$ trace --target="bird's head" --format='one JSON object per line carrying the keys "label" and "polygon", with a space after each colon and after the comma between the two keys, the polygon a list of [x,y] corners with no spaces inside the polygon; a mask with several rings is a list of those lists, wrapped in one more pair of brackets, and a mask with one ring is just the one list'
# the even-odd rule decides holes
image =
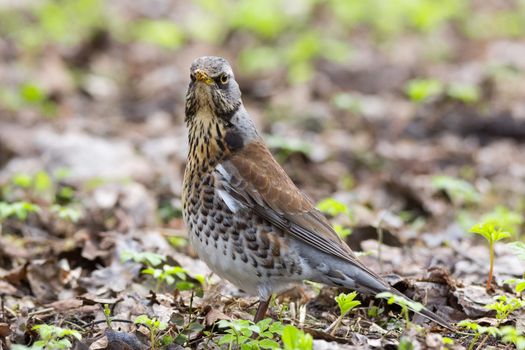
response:
{"label": "bird's head", "polygon": [[200,113],[213,118],[219,118],[226,122],[228,122],[242,104],[241,99],[241,93],[238,85],[236,81],[231,67],[227,60],[221,57],[209,56],[203,56],[194,60],[190,68],[190,82],[186,97],[186,122],[188,123]]}

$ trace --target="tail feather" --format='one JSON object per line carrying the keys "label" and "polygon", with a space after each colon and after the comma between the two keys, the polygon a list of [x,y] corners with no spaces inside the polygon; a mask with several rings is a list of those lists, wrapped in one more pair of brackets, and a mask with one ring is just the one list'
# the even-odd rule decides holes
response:
{"label": "tail feather", "polygon": [[[423,309],[419,310],[415,310],[411,308],[410,309],[414,312],[425,317],[430,320],[438,324],[443,327],[455,332],[453,325],[442,317],[431,311],[423,305]],[[385,290],[397,295],[404,299],[408,301],[413,302],[412,300],[399,291],[391,287],[390,286],[389,290]]]}
{"label": "tail feather", "polygon": [[[398,296],[410,302],[414,302],[412,300],[399,291],[392,287],[382,278],[366,268],[355,268],[348,270],[343,273],[339,270],[335,271],[333,270],[325,275],[334,285],[342,286],[357,290],[365,294],[376,295],[383,292],[389,292]],[[420,310],[415,310],[409,307],[412,311],[421,315],[447,329],[454,331],[455,330],[451,323],[428,309],[424,307]],[[344,278],[341,278],[343,274]]]}

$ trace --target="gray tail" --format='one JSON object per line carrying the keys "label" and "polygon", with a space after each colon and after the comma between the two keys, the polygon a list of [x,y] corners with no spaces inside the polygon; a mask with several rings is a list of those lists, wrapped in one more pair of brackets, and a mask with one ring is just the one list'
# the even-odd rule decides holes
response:
{"label": "gray tail", "polygon": [[[455,331],[453,325],[442,317],[431,311],[425,307],[422,307],[424,308],[418,311],[411,309],[411,311],[423,316],[432,321],[438,324],[443,327],[448,329],[452,331]],[[397,290],[392,287],[390,287],[388,291],[401,297],[408,301],[414,302],[412,300]]]}
{"label": "gray tail", "polygon": [[[349,270],[345,269],[347,273],[343,273],[339,270],[327,274],[328,277],[334,285],[344,286],[349,288],[354,289],[366,294],[376,295],[383,292],[389,292],[398,296],[408,301],[413,302],[411,299],[392,287],[382,278],[370,270],[363,266],[354,266],[354,268]],[[424,307],[424,308],[418,311],[411,309],[411,311],[415,312],[438,324],[443,327],[455,332],[455,330],[451,323],[433,312]],[[340,278],[342,274],[345,278]]]}

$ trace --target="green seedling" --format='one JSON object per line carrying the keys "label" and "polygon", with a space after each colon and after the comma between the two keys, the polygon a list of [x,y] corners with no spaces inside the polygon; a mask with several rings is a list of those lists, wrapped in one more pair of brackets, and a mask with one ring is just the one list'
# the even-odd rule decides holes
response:
{"label": "green seedling", "polygon": [[411,324],[409,316],[409,310],[416,312],[420,312],[424,307],[423,305],[417,302],[409,300],[398,295],[394,294],[390,292],[383,292],[376,295],[376,298],[386,299],[389,305],[396,304],[401,307],[401,313],[405,320],[407,326],[410,326]]}
{"label": "green seedling", "polygon": [[205,281],[205,277],[201,275],[195,275],[193,279],[189,278],[187,271],[183,268],[179,266],[173,266],[166,264],[160,266],[166,259],[165,255],[149,252],[143,252],[123,251],[121,254],[121,261],[128,261],[130,260],[147,266],[140,273],[152,276],[156,281],[155,291],[158,291],[163,283],[167,285],[174,285],[179,291],[193,290],[197,290],[197,296],[202,296],[202,288],[200,288]]}
{"label": "green seedling", "polygon": [[322,212],[333,217],[342,214],[347,216],[351,216],[351,212],[347,205],[335,199],[330,197],[325,199],[321,201],[317,204],[317,208]]}
{"label": "green seedling", "polygon": [[45,324],[33,326],[33,329],[39,334],[39,340],[35,341],[33,345],[29,347],[18,345],[13,345],[11,349],[15,350],[55,350],[70,349],[74,346],[71,341],[72,338],[79,340],[82,338],[80,332],[73,330]]}
{"label": "green seedling", "polygon": [[447,345],[454,345],[454,340],[451,338],[447,337],[443,337],[442,340],[443,345],[444,345],[443,349],[445,350],[449,350],[448,349]]}
{"label": "green seedling", "polygon": [[103,311],[106,323],[109,329],[112,329],[112,325],[111,324],[113,319],[111,315],[111,309],[110,309],[108,304],[104,304],[103,309]]}
{"label": "green seedling", "polygon": [[297,328],[292,325],[288,325],[284,327],[282,335],[282,342],[285,350],[313,350],[313,339],[311,335]]}
{"label": "green seedling", "polygon": [[367,313],[368,317],[373,318],[377,318],[381,315],[384,310],[383,308],[379,308],[378,306],[374,305],[373,305],[368,308]]}
{"label": "green seedling", "polygon": [[[343,215],[349,218],[350,221],[353,221],[352,213],[349,207],[345,204],[333,198],[327,198],[317,203],[317,208],[322,212],[330,216],[334,217],[339,215]],[[337,224],[333,226],[337,234],[343,239],[352,233],[352,230],[342,225]]]}
{"label": "green seedling", "polygon": [[60,219],[74,223],[78,222],[83,216],[82,212],[77,208],[55,204],[51,208],[51,212],[57,214]]}
{"label": "green seedling", "polygon": [[187,246],[189,242],[187,238],[185,237],[175,236],[171,236],[167,238],[167,239],[171,246],[172,246],[175,248],[183,248]]}
{"label": "green seedling", "polygon": [[222,320],[218,322],[218,327],[226,329],[226,334],[220,338],[218,344],[223,345],[228,344],[228,349],[232,349],[235,344],[237,346],[242,350],[275,349],[279,349],[279,343],[274,339],[282,334],[283,334],[283,325],[279,322],[272,322],[272,319],[268,318],[255,323],[247,320],[235,320],[231,321],[227,320]]}
{"label": "green seedling", "polygon": [[344,226],[342,225],[337,224],[333,225],[334,230],[343,240],[347,238],[352,232],[352,230],[351,229]]}
{"label": "green seedling", "polygon": [[472,341],[469,345],[468,350],[472,350],[481,335],[486,334],[496,338],[500,335],[500,330],[496,327],[491,326],[489,327],[480,326],[480,325],[472,321],[468,320],[463,320],[458,323],[458,327],[466,328],[474,333]]}
{"label": "green seedling", "polygon": [[497,227],[501,228],[502,230],[510,233],[512,237],[517,237],[521,226],[524,222],[524,218],[522,214],[518,212],[510,210],[510,209],[504,206],[497,206],[493,211],[482,216],[480,222],[483,223],[485,222],[492,223]]}
{"label": "green seedling", "polygon": [[425,102],[436,96],[440,95],[443,91],[444,87],[443,83],[437,80],[433,79],[415,79],[409,81],[405,87],[405,91],[407,95],[412,101],[417,102]]}
{"label": "green seedling", "polygon": [[461,83],[453,83],[448,86],[446,91],[447,95],[451,98],[462,102],[468,104],[474,103],[479,101],[481,94],[480,88],[476,85]]}
{"label": "green seedling", "polygon": [[414,349],[414,345],[410,339],[410,338],[404,336],[400,338],[398,348],[396,349],[401,350],[412,350]]}
{"label": "green seedling", "polygon": [[15,217],[22,221],[26,220],[29,214],[38,212],[41,210],[39,206],[28,202],[22,201],[17,202],[9,203],[4,202],[0,202],[0,222],[8,218]]}
{"label": "green seedling", "polygon": [[187,271],[183,268],[179,266],[163,265],[161,268],[148,267],[140,272],[144,274],[150,275],[157,281],[156,285],[155,290],[159,290],[162,283],[169,285],[175,284],[176,289],[182,291],[195,289],[201,286],[203,282],[203,276],[198,276],[201,277],[198,281],[201,285],[197,285],[193,282],[188,279],[188,275]]}
{"label": "green seedling", "polygon": [[509,233],[495,226],[494,223],[487,221],[487,222],[473,226],[470,230],[470,232],[478,234],[484,237],[488,241],[489,245],[489,272],[486,287],[487,290],[490,290],[493,276],[494,260],[494,243],[498,241],[509,237],[511,235]]}
{"label": "green seedling", "polygon": [[126,250],[120,254],[121,261],[125,262],[130,260],[136,263],[139,263],[148,266],[153,267],[157,266],[166,261],[166,256],[159,254],[151,252],[138,252]]}
{"label": "green seedling", "polygon": [[524,278],[520,279],[509,279],[503,282],[506,284],[513,285],[514,285],[514,289],[517,294],[521,294],[525,289],[525,275],[524,273]]}
{"label": "green seedling", "polygon": [[519,331],[519,330],[512,326],[503,326],[500,331],[502,339],[501,339],[503,343],[507,344],[511,344],[515,345],[516,349],[520,350],[524,350],[525,348],[525,337],[522,332]]}
{"label": "green seedling", "polygon": [[335,297],[335,299],[339,307],[340,311],[340,316],[326,329],[326,333],[327,331],[332,330],[330,334],[334,335],[340,324],[345,316],[357,306],[361,305],[361,302],[357,300],[354,300],[357,295],[356,291],[346,294],[342,293]]}
{"label": "green seedling", "polygon": [[160,332],[168,328],[168,323],[163,322],[156,318],[150,318],[146,315],[139,315],[134,321],[135,324],[139,324],[143,325],[148,328],[150,337],[150,346],[152,350],[156,349],[160,345],[159,336]]}
{"label": "green seedling", "polygon": [[504,295],[500,295],[495,298],[496,300],[494,303],[486,305],[485,308],[488,310],[492,310],[496,311],[496,317],[500,323],[506,320],[511,313],[525,306],[525,301],[515,298],[509,298]]}

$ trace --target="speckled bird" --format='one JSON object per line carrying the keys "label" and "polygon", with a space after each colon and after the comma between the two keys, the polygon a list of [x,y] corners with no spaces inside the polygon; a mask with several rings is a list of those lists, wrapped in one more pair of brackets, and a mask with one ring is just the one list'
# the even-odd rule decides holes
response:
{"label": "speckled bird", "polygon": [[[377,274],[361,263],[346,243],[339,238],[327,220],[306,195],[300,191],[273,157],[253,123],[241,100],[241,92],[229,64],[223,57],[198,57],[191,65],[189,86],[186,97],[185,122],[189,130],[189,154],[184,176],[182,203],[184,219],[189,231],[190,241],[200,258],[205,261],[211,270],[247,293],[259,296],[260,302],[255,317],[256,322],[265,316],[271,296],[284,291],[305,280],[349,288],[372,295],[386,291],[404,296],[389,285]],[[424,308],[420,313],[444,327],[451,327],[447,321]]]}

